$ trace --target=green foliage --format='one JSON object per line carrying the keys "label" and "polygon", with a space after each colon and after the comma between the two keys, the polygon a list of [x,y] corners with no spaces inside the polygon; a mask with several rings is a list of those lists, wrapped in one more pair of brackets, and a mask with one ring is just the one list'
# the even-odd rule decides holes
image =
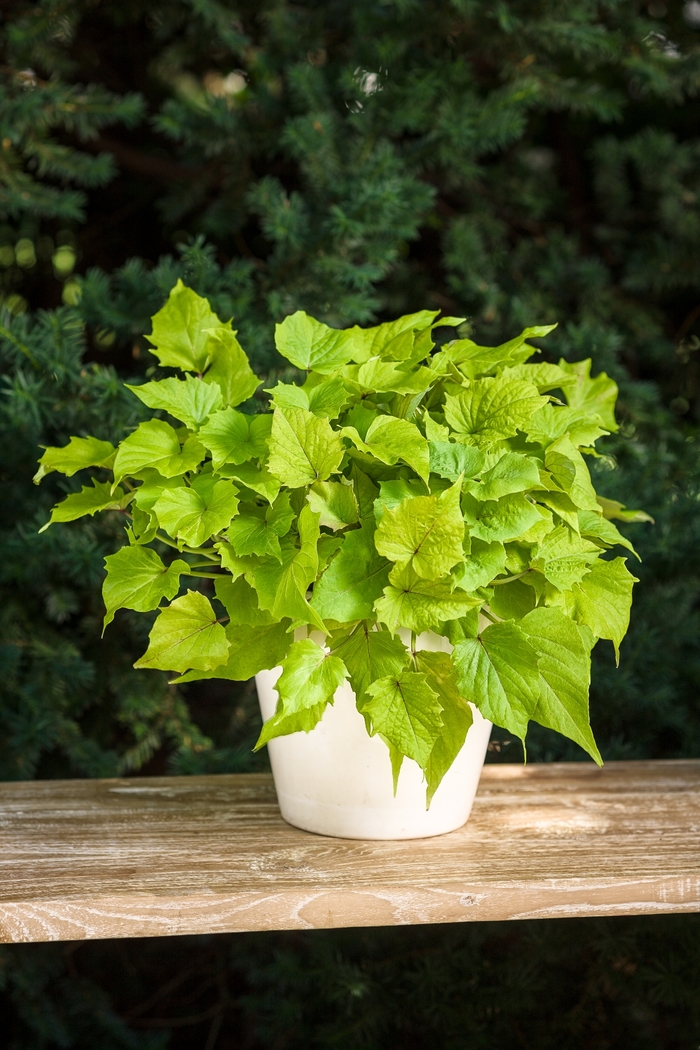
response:
{"label": "green foliage", "polygon": [[[71,435],[93,433],[114,444],[149,414],[124,398],[114,374],[97,390],[92,361],[113,361],[132,384],[144,383],[145,332],[178,278],[208,298],[219,318],[233,318],[258,374],[279,366],[272,329],[299,308],[334,326],[375,323],[426,306],[471,319],[451,334],[495,346],[536,318],[564,321],[544,343],[545,364],[589,358],[618,382],[620,434],[603,438],[600,459],[586,459],[608,523],[635,519],[618,501],[649,510],[657,525],[634,532],[642,562],[622,668],[616,672],[612,645],[593,649],[591,717],[605,759],[700,755],[700,531],[697,439],[700,152],[697,134],[698,26],[693,4],[469,2],[314,4],[195,0],[172,3],[65,0],[7,0],[3,8],[1,182],[19,209],[0,229],[0,290],[9,314],[49,307],[50,312],[2,322],[0,366],[9,396],[0,398],[3,694],[0,709],[0,776],[101,775],[137,768],[194,772],[247,768],[258,727],[251,690],[225,681],[217,693],[167,689],[163,673],[130,669],[145,646],[145,619],[122,609],[100,643],[102,563],[120,541],[117,512],[36,534],[54,502],[79,487],[52,474],[38,491],[30,485],[37,445],[65,445]],[[688,917],[430,930],[284,935],[255,949],[236,939],[232,1002],[244,983],[252,1045],[435,1045],[669,1048],[697,1045],[696,934]],[[159,942],[124,945],[82,945],[75,954],[46,946],[6,948],[5,1039],[18,1047],[149,1045],[149,1037],[106,1034],[115,1016],[100,989],[76,976],[72,960],[128,1008],[194,966],[206,986],[198,1000],[175,993],[146,1012],[149,1022],[210,1010],[209,989],[224,940]],[[505,572],[505,546],[485,529],[458,571],[467,595]],[[579,745],[530,723],[528,758],[540,761],[580,758]],[[217,1039],[208,1020],[173,1030],[172,1048],[238,1040],[238,1006]],[[228,676],[241,681],[259,669],[247,658],[249,625],[228,626]],[[455,448],[440,462],[438,430],[429,434],[431,471],[451,482],[478,472]],[[228,458],[231,479],[274,501],[280,484],[266,472]],[[588,519],[553,492],[540,492],[540,502],[595,542]],[[517,580],[494,591],[495,608],[528,612]],[[330,417],[321,384],[287,405]],[[385,632],[369,632],[395,654],[383,674],[399,674],[404,643]],[[268,660],[279,664],[291,636],[272,624]],[[505,733],[497,733],[489,760],[517,759]],[[135,94],[144,119],[132,130],[119,123]],[[78,332],[75,312],[53,313],[62,290],[88,327]],[[95,138],[70,122],[92,119],[103,100]],[[546,469],[565,481],[571,467],[551,457]],[[574,430],[571,439],[588,444],[601,430]],[[47,149],[63,168],[38,168]],[[471,516],[489,522],[489,500]],[[347,590],[340,573],[329,601]]]}
{"label": "green foliage", "polygon": [[[177,429],[161,419],[144,422],[116,447],[75,437],[64,450],[46,449],[41,467],[68,474],[95,467],[114,476],[55,506],[51,520],[69,520],[103,508],[127,512],[129,546],[108,559],[104,595],[108,624],[117,609],[159,610],[146,652],[134,666],[177,671],[190,682],[192,672],[240,676],[240,628],[245,626],[246,666],[261,669],[280,658],[279,704],[257,741],[314,728],[345,677],[361,681],[357,701],[369,728],[388,744],[396,776],[403,756],[425,769],[431,796],[464,741],[469,704],[524,741],[530,720],[563,732],[601,761],[589,724],[590,649],[600,637],[612,639],[617,653],[628,622],[633,578],[623,558],[603,559],[603,554],[626,539],[603,516],[585,463],[567,428],[572,419],[578,434],[614,428],[615,383],[604,374],[590,378],[590,362],[545,368],[524,362],[527,337],[550,329],[529,329],[500,348],[481,348],[470,340],[450,341],[431,355],[435,316],[428,313],[370,330],[334,330],[302,313],[277,328],[278,349],[307,366],[310,390],[331,383],[341,393],[328,415],[288,406],[298,385],[283,384],[282,405],[273,386],[271,425],[225,404],[218,384],[207,383],[211,339],[227,331],[204,299],[178,281],[152,323],[153,352],[159,361],[200,377],[163,378],[129,390],[186,425]],[[384,631],[412,633],[411,646],[387,674],[362,641]],[[415,635],[428,630],[456,641],[453,657],[423,659],[427,671],[418,670]],[[280,488],[272,500],[228,471],[246,465],[276,478]],[[281,626],[346,632],[325,648],[310,638],[282,646]],[[176,597],[182,577],[212,581],[225,616],[198,590]],[[237,582],[253,616],[240,618],[232,589]],[[181,552],[167,567],[148,543]],[[472,630],[476,609],[489,619],[485,630]],[[453,482],[444,478],[457,463],[470,468]],[[559,390],[565,400],[538,392],[538,385]],[[472,541],[481,557],[470,569]]]}

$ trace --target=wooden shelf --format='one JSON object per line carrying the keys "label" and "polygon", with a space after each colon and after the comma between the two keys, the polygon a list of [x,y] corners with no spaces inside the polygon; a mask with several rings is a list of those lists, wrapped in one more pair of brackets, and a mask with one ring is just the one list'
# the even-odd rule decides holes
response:
{"label": "wooden shelf", "polygon": [[641,914],[700,910],[700,761],[610,763],[602,772],[592,764],[486,766],[472,816],[465,828],[440,838],[403,842],[360,842],[314,836],[286,825],[280,818],[271,777],[260,775],[0,783],[0,941],[9,942],[556,917]]}

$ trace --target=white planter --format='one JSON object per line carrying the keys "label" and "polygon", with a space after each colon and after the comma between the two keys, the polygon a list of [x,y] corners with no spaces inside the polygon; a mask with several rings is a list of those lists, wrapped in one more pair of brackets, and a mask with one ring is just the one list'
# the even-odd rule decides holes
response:
{"label": "white planter", "polygon": [[[492,726],[473,706],[474,721],[462,749],[434,795],[430,808],[426,811],[425,782],[418,764],[404,758],[395,798],[388,748],[379,737],[369,737],[349,683],[345,683],[335,694],[334,703],[328,706],[320,723],[309,733],[300,732],[269,741],[268,748],[282,818],[292,825],[318,834],[351,839],[408,839],[440,835],[457,829],[467,821],[473,804]],[[256,682],[263,721],[267,721],[275,712],[278,696],[274,688],[282,668],[258,672]],[[433,650],[450,648],[443,637],[427,633],[418,638],[418,647]]]}

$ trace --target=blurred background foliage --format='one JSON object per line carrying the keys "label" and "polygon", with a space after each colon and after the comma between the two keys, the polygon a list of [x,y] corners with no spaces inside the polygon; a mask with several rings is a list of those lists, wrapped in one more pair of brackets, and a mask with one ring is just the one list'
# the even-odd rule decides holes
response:
{"label": "blurred background foliage", "polygon": [[[36,534],[67,480],[53,476],[38,491],[30,484],[39,447],[89,432],[117,441],[138,419],[143,407],[124,395],[122,382],[151,368],[143,333],[177,276],[210,298],[222,317],[232,317],[258,372],[275,374],[272,324],[299,307],[334,325],[371,323],[425,307],[465,316],[476,340],[490,346],[530,324],[560,322],[542,346],[545,359],[590,357],[620,384],[619,431],[593,466],[598,490],[651,512],[656,524],[629,526],[642,556],[632,624],[618,671],[608,649],[595,654],[592,722],[605,759],[700,757],[700,475],[697,444],[700,383],[700,2],[620,0],[297,0],[3,0],[0,63],[0,547],[0,778],[234,771],[264,767],[266,757],[249,755],[259,719],[252,687],[202,682],[177,692],[160,673],[132,670],[149,628],[146,618],[122,611],[100,640],[102,559],[122,542],[119,520],[73,524]],[[697,1048],[698,923],[680,916],[667,918],[202,939],[189,941],[2,949],[0,957],[0,1027],[11,1050],[62,1047],[382,1047]],[[528,741],[534,761],[582,759],[579,749],[542,729]],[[520,760],[518,746],[498,732],[489,760]]]}

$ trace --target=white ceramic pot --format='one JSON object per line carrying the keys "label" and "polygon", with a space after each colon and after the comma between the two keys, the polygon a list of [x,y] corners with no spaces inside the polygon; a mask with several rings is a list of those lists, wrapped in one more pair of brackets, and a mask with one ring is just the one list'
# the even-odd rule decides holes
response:
{"label": "white ceramic pot", "polygon": [[[268,746],[277,795],[283,818],[292,825],[321,835],[357,839],[408,839],[440,835],[461,827],[469,818],[483,765],[492,725],[472,706],[474,721],[464,745],[426,810],[426,787],[422,772],[416,762],[404,759],[395,796],[388,748],[378,736],[369,737],[350,685],[346,682],[336,692],[333,705],[328,705],[320,723],[309,733],[300,732],[271,740]],[[278,698],[274,687],[282,668],[258,672],[256,682],[264,722],[274,714]],[[444,638],[427,633],[419,637],[417,647],[436,651],[451,648]]]}

